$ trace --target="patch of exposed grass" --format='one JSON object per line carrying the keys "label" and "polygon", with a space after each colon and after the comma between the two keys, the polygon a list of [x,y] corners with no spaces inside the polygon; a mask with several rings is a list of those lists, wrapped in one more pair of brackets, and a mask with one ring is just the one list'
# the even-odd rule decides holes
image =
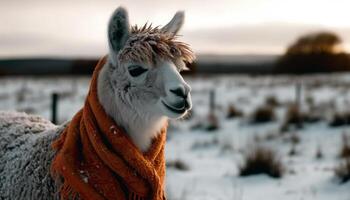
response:
{"label": "patch of exposed grass", "polygon": [[228,106],[227,113],[226,117],[230,119],[232,118],[241,117],[243,116],[243,112],[235,107],[233,104],[231,104]]}
{"label": "patch of exposed grass", "polygon": [[208,131],[213,131],[219,129],[219,122],[217,117],[214,113],[210,113],[207,118],[207,122],[208,122],[207,126],[204,128]]}
{"label": "patch of exposed grass", "polygon": [[318,160],[322,159],[324,157],[321,146],[318,146],[316,151],[315,158]]}
{"label": "patch of exposed grass", "polygon": [[266,105],[268,105],[274,107],[279,106],[280,104],[280,103],[276,97],[277,96],[270,95],[272,96],[267,96],[265,100]]}
{"label": "patch of exposed grass", "polygon": [[284,134],[284,141],[288,143],[291,143],[292,145],[296,145],[300,143],[301,142],[301,138],[298,133],[293,132],[293,133]]}
{"label": "patch of exposed grass", "polygon": [[350,141],[349,136],[344,133],[342,136],[342,145],[339,153],[339,157],[342,158],[350,158]]}
{"label": "patch of exposed grass", "polygon": [[195,150],[198,149],[205,149],[209,147],[214,146],[219,144],[219,142],[217,138],[214,138],[210,140],[199,141],[195,141],[191,147],[191,149]]}
{"label": "patch of exposed grass", "polygon": [[293,125],[297,128],[303,128],[303,124],[306,123],[314,123],[318,122],[322,120],[322,117],[316,112],[303,112],[294,104],[293,104],[288,107],[285,115],[284,122],[282,126],[282,130],[285,131],[286,131],[291,127],[289,126]]}
{"label": "patch of exposed grass", "polygon": [[292,133],[290,137],[290,142],[294,145],[296,145],[300,143],[301,142],[301,138],[300,138],[299,134],[295,133]]}
{"label": "patch of exposed grass", "polygon": [[271,121],[275,120],[275,115],[274,108],[271,106],[265,105],[257,108],[253,113],[251,117],[251,122],[255,124],[271,122]]}
{"label": "patch of exposed grass", "polygon": [[239,172],[240,176],[245,176],[261,174],[266,174],[274,178],[280,178],[284,175],[285,171],[285,167],[281,160],[277,154],[276,152],[271,149],[264,147],[259,146],[261,147],[256,147],[256,148],[245,155],[244,160],[244,164],[239,168]]}
{"label": "patch of exposed grass", "polygon": [[342,113],[335,113],[332,118],[330,122],[329,121],[329,126],[333,127],[337,127],[341,126],[350,125],[350,112],[344,112]]}
{"label": "patch of exposed grass", "polygon": [[290,151],[288,153],[289,156],[294,156],[298,155],[298,153],[296,149],[296,145],[294,144],[292,144]]}
{"label": "patch of exposed grass", "polygon": [[188,171],[190,169],[188,165],[183,161],[178,159],[175,160],[171,161],[168,161],[166,164],[167,169],[168,168],[171,168],[176,169],[182,171]]}
{"label": "patch of exposed grass", "polygon": [[262,138],[266,141],[271,141],[277,139],[281,136],[281,134],[273,132],[271,132],[267,134]]}
{"label": "patch of exposed grass", "polygon": [[335,175],[340,181],[342,183],[348,182],[350,179],[350,160],[349,158],[345,160],[341,160],[339,164],[335,167],[334,171]]}

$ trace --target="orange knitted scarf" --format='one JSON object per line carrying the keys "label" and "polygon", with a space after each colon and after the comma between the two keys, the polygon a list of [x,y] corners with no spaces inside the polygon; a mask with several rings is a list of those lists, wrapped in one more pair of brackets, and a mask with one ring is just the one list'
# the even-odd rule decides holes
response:
{"label": "orange knitted scarf", "polygon": [[76,114],[68,126],[56,141],[53,142],[52,147],[58,151],[51,165],[51,174],[56,179],[60,179],[63,181],[60,190],[61,199],[107,200],[144,200],[148,199],[157,200],[164,200],[164,183],[165,169],[164,148],[166,137],[166,127],[164,127],[158,137],[154,139],[151,147],[146,153],[142,153],[133,143],[127,135],[115,123],[105,112],[98,100],[97,93],[97,79],[99,72],[105,63],[107,58],[104,58],[99,61],[93,74],[88,95],[86,99],[84,107]]}

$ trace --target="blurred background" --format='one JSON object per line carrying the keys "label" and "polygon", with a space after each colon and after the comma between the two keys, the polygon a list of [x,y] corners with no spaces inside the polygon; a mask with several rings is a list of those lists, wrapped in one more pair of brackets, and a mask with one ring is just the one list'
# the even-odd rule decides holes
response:
{"label": "blurred background", "polygon": [[77,0],[73,1],[31,0],[0,0],[0,110],[24,112],[44,117],[58,125],[70,119],[82,107],[89,85],[90,76],[98,59],[108,53],[106,32],[108,19],[116,7],[122,5],[128,9],[131,23],[141,25],[147,22],[157,25],[165,25],[179,9],[186,12],[185,24],[181,32],[181,39],[191,45],[197,56],[196,62],[188,66],[192,69],[182,75],[192,88],[193,109],[185,119],[170,122],[167,149],[167,192],[169,200],[209,199],[255,200],[259,198],[286,200],[306,199],[331,200],[350,200],[350,55],[350,2],[345,0],[213,0],[191,1],[186,0],[170,1],[159,0],[147,1]]}

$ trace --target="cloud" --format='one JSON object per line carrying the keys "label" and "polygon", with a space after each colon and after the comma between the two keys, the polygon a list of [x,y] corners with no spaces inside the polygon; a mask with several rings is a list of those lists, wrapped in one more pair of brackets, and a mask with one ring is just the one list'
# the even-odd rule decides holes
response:
{"label": "cloud", "polygon": [[[303,25],[299,23],[273,22],[264,23],[259,20],[259,16],[263,16],[270,9],[269,5],[275,0],[264,1],[252,0],[224,0],[219,3],[215,0],[192,1],[184,0],[175,1],[151,0],[147,1],[109,0],[100,1],[94,0],[63,0],[59,1],[47,0],[13,0],[0,3],[0,18],[3,22],[0,31],[0,57],[8,56],[35,55],[47,55],[70,56],[74,55],[85,56],[98,56],[105,53],[106,47],[106,25],[112,11],[120,5],[127,7],[130,12],[131,24],[142,24],[148,21],[156,25],[166,24],[177,10],[186,10],[186,21],[183,31],[179,33],[184,35],[183,39],[193,47],[197,53],[261,53],[265,54],[274,53],[282,53],[288,44],[292,43],[298,36],[307,32],[319,30],[333,30],[341,36],[346,44],[350,44],[350,28],[329,28],[317,25]],[[250,19],[255,23],[247,23]],[[278,13],[283,12],[279,9]]]}
{"label": "cloud", "polygon": [[[182,39],[193,47],[196,53],[208,53],[225,54],[236,53],[240,54],[244,53],[265,54],[279,54],[284,52],[285,48],[301,35],[306,33],[323,30],[331,30],[338,34],[343,39],[345,44],[350,44],[350,28],[332,29],[321,26],[314,26],[293,24],[277,23],[266,24],[239,26],[235,26],[226,28],[202,29],[187,31],[180,33],[184,35]],[[0,56],[32,55],[63,56],[101,56],[107,52],[107,45],[105,41],[105,35],[97,36],[102,40],[87,40],[77,40],[67,37],[60,38],[60,33],[54,34],[28,34],[24,33],[8,34],[0,34]]]}
{"label": "cloud", "polygon": [[322,26],[312,25],[306,25],[282,23],[271,23],[267,24],[250,25],[240,26],[235,26],[224,28],[202,29],[191,31],[184,33],[186,41],[188,41],[198,52],[223,53],[260,53],[264,54],[275,53],[283,53],[285,48],[301,35],[306,33],[327,30],[337,33],[343,40],[345,45],[350,44],[350,28],[330,28]]}

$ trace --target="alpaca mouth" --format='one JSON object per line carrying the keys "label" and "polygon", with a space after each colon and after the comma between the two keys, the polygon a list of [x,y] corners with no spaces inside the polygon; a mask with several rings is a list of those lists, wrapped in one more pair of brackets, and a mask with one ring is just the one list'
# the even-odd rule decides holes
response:
{"label": "alpaca mouth", "polygon": [[178,114],[182,114],[186,112],[186,108],[185,103],[183,107],[179,108],[177,108],[173,106],[171,106],[167,104],[163,101],[161,101],[164,106],[169,110],[173,112]]}

